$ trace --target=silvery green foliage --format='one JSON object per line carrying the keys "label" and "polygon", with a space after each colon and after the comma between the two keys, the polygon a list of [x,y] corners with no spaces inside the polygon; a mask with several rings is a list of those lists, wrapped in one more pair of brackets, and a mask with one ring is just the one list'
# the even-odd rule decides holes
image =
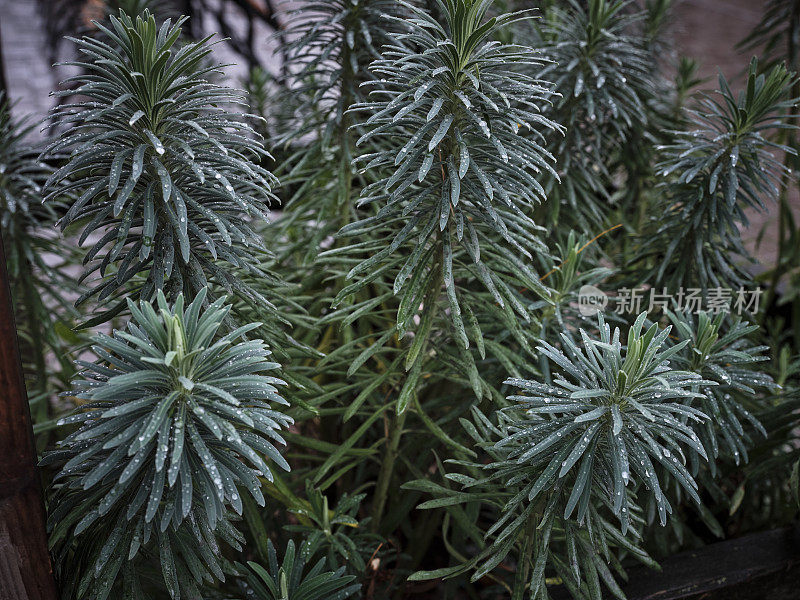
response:
{"label": "silvery green foliage", "polygon": [[248,109],[252,114],[260,117],[254,126],[259,135],[263,137],[268,137],[270,128],[274,125],[272,112],[275,99],[273,87],[274,79],[271,73],[255,65],[250,69],[247,75],[242,81],[242,85],[247,95]]}
{"label": "silvery green foliage", "polygon": [[647,116],[646,100],[655,92],[652,63],[643,37],[639,31],[644,14],[638,11],[629,0],[591,0],[584,2],[571,0],[548,9],[540,29],[543,54],[553,61],[542,69],[537,76],[552,80],[559,95],[552,97],[553,105],[545,114],[566,127],[566,136],[553,136],[549,148],[558,159],[562,185],[553,185],[553,202],[562,201],[569,210],[562,218],[588,231],[603,223],[610,210],[613,157],[632,134],[640,131],[646,126]]}
{"label": "silvery green foliage", "polygon": [[364,99],[365,92],[360,88],[360,84],[373,78],[366,67],[375,59],[379,59],[382,46],[391,40],[388,28],[391,24],[388,17],[398,12],[398,3],[393,0],[327,0],[323,2],[307,2],[287,13],[285,27],[291,39],[284,49],[287,70],[291,85],[287,91],[287,101],[297,106],[297,127],[285,132],[283,140],[298,139],[309,132],[319,136],[323,148],[341,142],[334,137],[341,133],[338,129],[352,103]]}
{"label": "silvery green foliage", "polygon": [[244,340],[243,335],[259,326],[252,323],[224,335],[220,330],[230,308],[219,299],[207,306],[204,290],[186,307],[181,294],[172,306],[159,291],[157,304],[128,302],[132,318],[125,331],[95,335],[92,349],[99,359],[96,363],[82,362],[84,379],[77,382],[72,394],[81,401],[74,414],[63,419],[61,425],[79,425],[43,463],[58,465],[61,470],[54,480],[49,523],[58,573],[66,590],[76,590],[78,597],[106,598],[115,590],[133,593],[142,585],[135,562],[158,554],[163,570],[163,581],[171,597],[194,597],[203,580],[225,579],[215,536],[238,548],[242,539],[230,523],[231,513],[243,514],[242,493],[247,493],[264,506],[259,477],[273,478],[265,458],[286,471],[290,468],[273,443],[285,443],[278,432],[293,420],[272,406],[285,403],[275,387],[284,383],[268,373],[279,366],[268,361],[269,352],[261,340]]}
{"label": "silvery green foliage", "polygon": [[27,139],[36,125],[15,119],[11,113],[11,107],[4,92],[0,90],[0,201],[0,221],[4,234],[9,238],[8,243],[15,237],[17,227],[29,228],[54,219],[56,213],[52,207],[41,205],[41,200],[37,197],[48,174],[48,168],[42,163],[36,160],[37,153]]}
{"label": "silvery green foliage", "polygon": [[[586,241],[585,237],[577,235],[574,230],[570,230],[563,242],[551,242],[554,248],[555,257],[547,256],[540,256],[541,270],[546,272],[541,278],[550,287],[552,294],[552,306],[555,325],[562,330],[566,328],[571,319],[581,318],[575,304],[579,299],[580,289],[585,285],[600,285],[604,279],[614,274],[614,270],[604,266],[599,266],[597,258],[587,256],[592,253],[591,247],[596,240]],[[539,338],[547,338],[547,332],[540,332]]]}
{"label": "silvery green foliage", "polygon": [[293,541],[289,541],[282,562],[278,563],[278,556],[272,541],[268,539],[268,563],[266,568],[254,562],[249,562],[245,571],[248,588],[246,595],[246,600],[344,600],[355,596],[361,588],[361,584],[355,582],[355,576],[345,574],[345,568],[341,567],[334,571],[325,571],[325,558],[320,558],[310,569],[306,566],[311,557],[310,547],[304,543],[297,551]]}
{"label": "silvery green foliage", "polygon": [[[452,474],[447,477],[462,485],[463,492],[437,490],[444,497],[421,505],[425,508],[478,500],[497,509],[497,516],[486,530],[487,547],[468,563],[477,569],[472,579],[486,575],[517,546],[519,577],[531,563],[531,598],[544,589],[545,570],[548,564],[564,577],[570,590],[587,585],[589,598],[601,598],[599,577],[618,598],[622,594],[606,563],[615,563],[613,548],[624,548],[645,562],[652,562],[639,546],[643,521],[641,506],[652,501],[663,526],[673,508],[665,493],[667,485],[676,485],[699,505],[698,485],[686,465],[692,456],[707,460],[707,453],[694,429],[708,418],[687,402],[703,395],[696,388],[715,385],[692,372],[676,370],[671,361],[689,343],[666,344],[671,329],[652,325],[644,331],[646,313],[641,313],[629,330],[624,345],[619,328],[612,330],[600,315],[598,339],[580,329],[581,347],[566,333],[561,334],[561,350],[542,340],[539,351],[548,357],[555,371],[552,383],[512,378],[504,382],[521,392],[508,398],[517,405],[497,411],[495,424],[475,410],[473,423],[465,422],[466,429],[491,457],[488,463],[453,462],[471,469],[470,475]],[[613,525],[607,518],[611,514],[620,525]]]}
{"label": "silvery green foliage", "polygon": [[359,521],[357,514],[367,494],[342,494],[332,507],[329,503],[328,497],[315,487],[310,480],[306,480],[305,491],[308,506],[293,510],[298,517],[299,523],[286,526],[284,530],[301,534],[310,554],[324,554],[329,568],[335,569],[340,565],[345,565],[348,572],[363,576],[367,573],[368,561],[376,556],[376,549],[386,542],[379,535],[372,533],[367,529],[369,518]]}
{"label": "silvery green foliage", "polygon": [[[243,103],[242,93],[208,82],[217,69],[203,62],[212,50],[207,40],[178,46],[183,18],[173,25],[167,20],[160,28],[148,12],[134,20],[122,12],[119,17],[109,17],[110,27],[97,24],[110,43],[86,37],[76,42],[88,61],[72,63],[86,73],[75,76],[82,103],[64,105],[54,112],[57,123],[71,127],[47,149],[47,154],[67,153],[70,160],[47,180],[46,199],[68,192],[77,197],[61,222],[64,228],[73,223],[82,223],[81,244],[93,236],[83,277],[96,276],[93,289],[80,300],[96,295],[100,301],[125,292],[150,300],[162,288],[171,299],[183,290],[192,297],[212,279],[232,291],[249,294],[232,272],[239,268],[259,272],[257,258],[263,250],[263,240],[251,229],[250,219],[265,219],[273,177],[257,163],[268,155],[243,115],[224,106]],[[124,309],[121,299],[114,309]]]}
{"label": "silvery green foliage", "polygon": [[689,423],[703,423],[708,416],[686,404],[685,400],[701,396],[694,388],[699,385],[714,385],[693,372],[672,369],[669,361],[689,342],[682,342],[671,347],[665,344],[671,328],[660,329],[656,323],[642,331],[647,313],[642,313],[629,330],[624,347],[618,327],[613,330],[600,318],[600,339],[593,339],[581,330],[582,349],[565,333],[561,333],[562,349],[558,349],[543,341],[539,349],[559,370],[551,384],[510,378],[506,383],[518,388],[524,395],[511,396],[524,411],[524,417],[513,427],[514,433],[497,445],[513,445],[511,456],[519,464],[511,470],[529,469],[532,474],[527,494],[529,501],[561,485],[570,493],[563,513],[566,519],[575,511],[580,522],[587,511],[592,491],[603,494],[621,523],[624,532],[628,525],[629,485],[639,483],[650,488],[646,494],[639,490],[639,496],[650,496],[656,503],[661,523],[665,523],[671,507],[663,493],[655,465],[663,467],[688,494],[699,503],[696,484],[685,465],[687,453],[707,459],[706,452]]}
{"label": "silvery green foliage", "polygon": [[337,230],[358,217],[352,198],[365,183],[357,176],[351,161],[365,150],[354,148],[362,124],[348,112],[354,104],[365,100],[367,91],[361,84],[375,77],[366,67],[380,56],[380,48],[391,41],[392,22],[386,17],[400,13],[401,5],[393,0],[329,0],[324,2],[306,2],[286,14],[286,35],[291,41],[285,48],[284,87],[278,101],[275,141],[289,153],[281,177],[284,189],[292,191],[286,202],[292,209],[276,224],[298,245],[288,250],[303,252],[300,256],[304,263],[315,257]]}
{"label": "silvery green foliage", "polygon": [[[760,328],[756,325],[743,323],[739,317],[733,318],[720,311],[715,315],[704,312],[695,315],[681,311],[668,313],[678,340],[688,342],[672,361],[681,368],[699,374],[706,380],[716,382],[715,386],[699,386],[702,395],[690,401],[710,418],[694,428],[711,456],[716,459],[721,453],[732,457],[736,464],[748,460],[748,447],[753,446],[752,432],[766,437],[766,431],[752,413],[766,409],[763,392],[777,388],[771,377],[759,369],[759,365],[769,358],[763,354],[768,346],[754,345],[750,338]],[[713,461],[709,463],[712,473],[716,473],[716,465]]]}
{"label": "silvery green foliage", "polygon": [[[11,108],[4,92],[0,91],[0,227],[3,235],[7,266],[12,280],[41,276],[43,285],[47,280],[61,285],[56,269],[46,263],[42,255],[48,252],[62,253],[55,237],[46,232],[58,218],[58,211],[63,209],[63,200],[59,198],[51,204],[43,204],[41,200],[42,186],[53,169],[37,159],[39,153],[29,140],[35,124],[13,118]],[[57,288],[49,288],[52,293]]]}
{"label": "silvery green foliage", "polygon": [[[30,141],[35,124],[13,117],[4,92],[0,91],[0,227],[10,288],[14,302],[15,319],[26,373],[33,375],[29,392],[34,420],[37,424],[48,420],[49,384],[57,374],[68,380],[71,369],[62,337],[56,332],[56,323],[68,321],[73,312],[69,295],[79,290],[73,279],[65,274],[65,266],[74,264],[76,255],[53,230],[53,225],[65,209],[65,198],[59,197],[46,204],[42,203],[41,189],[53,168],[38,159],[39,151]],[[56,371],[53,363],[47,364],[50,352],[60,363],[60,373]]]}
{"label": "silvery green foliage", "polygon": [[676,289],[683,285],[736,288],[746,284],[751,279],[737,258],[749,256],[742,243],[739,227],[748,225],[745,209],[764,210],[764,199],[775,199],[778,194],[779,177],[785,168],[775,155],[783,152],[794,153],[792,149],[772,141],[766,136],[769,130],[795,127],[787,121],[786,109],[796,104],[797,99],[788,99],[794,76],[781,64],[766,73],[759,74],[757,62],[754,58],[750,65],[745,89],[737,97],[720,73],[718,97],[703,94],[686,116],[691,129],[675,133],[675,142],[662,148],[663,160],[659,166],[665,181],[665,200],[657,207],[658,215],[652,219],[654,231],[643,242],[642,257],[654,260],[647,279]]}
{"label": "silvery green foliage", "polygon": [[353,109],[367,112],[366,132],[358,142],[403,139],[405,143],[362,156],[363,170],[380,174],[378,181],[363,188],[359,205],[375,204],[377,214],[342,228],[341,235],[374,234],[390,242],[351,269],[347,277],[361,277],[339,295],[344,298],[383,273],[394,279],[393,292],[401,298],[397,324],[401,334],[425,297],[435,300],[443,284],[447,294],[453,328],[462,348],[469,345],[457,289],[456,279],[464,276],[482,283],[500,307],[511,306],[525,318],[530,317],[511,286],[547,293],[528,263],[535,253],[546,250],[538,236],[539,230],[527,213],[545,197],[538,179],[543,172],[555,177],[553,158],[543,147],[543,131],[559,127],[540,113],[550,86],[521,72],[521,67],[542,64],[537,52],[531,48],[494,42],[491,37],[504,26],[532,16],[526,11],[485,18],[489,2],[436,2],[445,19],[443,24],[421,10],[405,3],[412,16],[401,22],[409,26],[370,68],[379,78],[374,84],[373,100]]}
{"label": "silvery green foliage", "polygon": [[[403,488],[432,494],[436,497],[419,505],[418,509],[444,509],[470,528],[469,539],[481,550],[469,560],[455,566],[412,574],[411,580],[452,577],[473,569],[472,582],[490,576],[510,554],[516,557],[516,573],[511,594],[514,600],[546,598],[546,577],[550,568],[573,598],[600,600],[606,598],[600,582],[617,598],[625,598],[612,571],[623,574],[622,557],[634,559],[652,567],[658,566],[641,546],[644,521],[639,507],[631,502],[627,508],[631,524],[624,533],[609,517],[609,508],[604,497],[605,490],[592,490],[591,499],[581,523],[574,515],[567,519],[563,514],[567,490],[566,479],[537,500],[527,501],[530,480],[525,471],[525,466],[517,461],[523,440],[503,444],[499,443],[520,432],[520,416],[498,410],[491,420],[473,406],[471,420],[462,419],[465,430],[488,460],[472,463],[453,459],[446,462],[458,465],[467,472],[443,472],[446,481],[442,486],[427,480],[410,481]],[[478,523],[464,522],[465,518],[475,520],[476,506],[481,507]]]}
{"label": "silvery green foliage", "polygon": [[[553,111],[565,117],[567,129],[585,129],[571,132],[577,137],[572,141],[578,150],[581,141],[590,142],[595,151],[601,149],[596,145],[608,142],[599,138],[600,134],[611,132],[615,142],[624,139],[627,132],[644,121],[645,117],[641,91],[652,85],[647,74],[651,67],[643,41],[635,34],[635,24],[643,19],[643,13],[632,12],[630,0],[591,0],[587,3],[570,0],[565,9],[553,8],[547,11],[547,18],[542,27],[543,53],[554,62],[542,68],[541,75],[553,79],[555,89],[561,92],[563,96],[554,99]],[[602,161],[603,156],[595,154],[591,158]]]}
{"label": "silvery green foliage", "polygon": [[[692,528],[697,519],[668,518],[669,511],[719,515],[703,498],[717,497],[712,460],[741,456],[757,424],[745,415],[762,402],[754,385],[767,381],[750,362],[760,355],[740,326],[678,318],[670,334],[640,317],[626,338],[601,321],[599,334],[577,332],[586,323],[569,304],[582,284],[596,282],[609,272],[584,250],[603,228],[590,225],[615,213],[624,217],[652,182],[652,133],[679,118],[653,119],[667,104],[676,113],[688,84],[654,104],[657,48],[633,3],[598,0],[556,4],[533,37],[510,38],[537,30],[527,11],[497,16],[508,4],[477,0],[413,2],[319,0],[297,5],[284,72],[276,79],[253,72],[254,106],[271,117],[269,129],[282,142],[285,212],[278,223],[261,231],[277,254],[260,260],[289,274],[279,291],[254,269],[235,271],[264,295],[284,296],[296,345],[278,344],[292,361],[292,380],[306,385],[290,414],[307,421],[286,434],[303,464],[266,488],[283,506],[257,509],[260,466],[230,444],[227,425],[265,462],[284,464],[273,446],[290,420],[274,409],[272,435],[236,420],[240,405],[222,414],[202,399],[185,411],[209,454],[198,451],[189,432],[182,438],[188,470],[171,470],[171,430],[163,451],[159,407],[173,391],[192,399],[201,392],[197,378],[177,373],[151,400],[149,384],[123,389],[118,405],[107,398],[121,354],[136,353],[136,374],[178,367],[178,350],[169,347],[152,357],[140,320],[147,312],[134,305],[129,329],[97,344],[105,355],[80,395],[90,401],[75,415],[80,428],[50,461],[71,466],[56,482],[53,538],[67,589],[88,597],[232,596],[232,585],[217,582],[237,569],[240,598],[335,600],[359,594],[349,571],[369,578],[368,596],[400,594],[408,564],[440,570],[417,573],[411,579],[459,577],[442,583],[442,593],[492,594],[487,578],[508,590],[512,600],[546,598],[554,577],[576,598],[623,597],[618,581],[631,558],[654,566],[644,547]],[[106,108],[86,107],[100,124],[126,109],[119,125],[163,165],[184,165],[178,140],[160,155],[130,108],[128,100],[90,99]],[[264,566],[228,564],[217,545],[221,539],[239,550],[242,538],[231,524],[241,510]],[[101,156],[105,171],[79,167],[68,181],[100,177],[100,191],[84,205],[97,213],[116,200],[104,178],[114,164]],[[546,239],[532,218],[555,205],[568,207],[583,240],[550,218]],[[126,210],[148,191],[136,183],[118,218],[106,213],[112,237],[99,252],[113,247]],[[554,158],[559,151],[577,206],[559,199]],[[119,256],[107,262],[109,283],[138,236],[143,219],[133,223]],[[304,547],[289,544],[281,561],[263,532],[283,529]],[[152,271],[147,265],[110,294],[137,293]],[[193,73],[206,73],[205,58],[184,74],[194,82],[176,96],[201,103]],[[639,277],[626,267],[633,246],[620,241],[619,278]],[[285,86],[292,101],[270,110],[271,87]],[[85,483],[119,449],[119,464],[86,488]],[[131,153],[119,163],[118,192],[130,178]],[[233,357],[255,368],[252,341]],[[237,297],[238,309],[255,319],[262,308]],[[165,64],[192,55],[176,41]],[[163,183],[157,170],[147,172],[159,201]],[[668,1],[647,2],[655,23]],[[186,286],[164,284],[166,302]],[[342,488],[338,503],[327,504],[330,486]],[[202,244],[190,247],[190,256],[210,256]],[[93,42],[83,49],[99,55],[108,50]],[[453,558],[444,564],[435,553],[443,547]],[[135,457],[130,478],[119,481]],[[415,510],[420,492],[430,496]],[[208,464],[220,474],[221,491]],[[650,527],[658,520],[676,528]]]}

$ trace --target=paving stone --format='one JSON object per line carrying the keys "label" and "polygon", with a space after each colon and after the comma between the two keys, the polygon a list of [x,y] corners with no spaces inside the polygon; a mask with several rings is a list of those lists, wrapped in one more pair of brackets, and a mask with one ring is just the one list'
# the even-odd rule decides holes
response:
{"label": "paving stone", "polygon": [[2,40],[2,52],[9,97],[14,104],[13,111],[16,116],[30,115],[31,118],[39,119],[44,118],[53,103],[49,95],[54,85],[54,76],[49,66],[42,18],[36,0],[0,0],[0,36]]}

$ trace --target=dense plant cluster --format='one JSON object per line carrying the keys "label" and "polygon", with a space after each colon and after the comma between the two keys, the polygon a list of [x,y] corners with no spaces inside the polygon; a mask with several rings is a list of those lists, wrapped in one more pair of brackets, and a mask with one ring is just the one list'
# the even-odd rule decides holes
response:
{"label": "dense plant cluster", "polygon": [[[547,113],[567,130],[563,136],[551,136],[549,142],[552,152],[559,158],[560,186],[550,181],[548,197],[559,201],[551,203],[548,218],[555,221],[566,220],[567,226],[591,233],[608,215],[613,190],[608,187],[617,164],[607,159],[648,129],[647,101],[655,94],[659,79],[653,72],[653,58],[648,54],[647,39],[637,32],[637,23],[645,16],[626,3],[602,1],[587,3],[571,0],[562,7],[555,5],[549,8],[549,16],[538,28],[543,52],[552,62],[536,74],[553,82],[558,95]],[[570,208],[562,216],[561,205]]]}
{"label": "dense plant cluster", "polygon": [[[663,175],[678,174],[677,181],[670,188],[670,204],[650,243],[659,248],[659,267],[652,275],[657,283],[666,283],[672,287],[695,284],[704,287],[736,287],[746,284],[749,277],[741,264],[730,261],[730,256],[748,256],[740,240],[739,226],[747,222],[745,209],[764,209],[764,199],[777,197],[781,171],[785,168],[775,157],[775,151],[792,153],[792,148],[765,139],[765,132],[794,126],[786,123],[785,109],[793,105],[794,100],[783,100],[793,78],[783,65],[776,66],[767,73],[759,74],[755,58],[749,68],[746,91],[736,98],[724,77],[720,75],[721,101],[708,96],[701,99],[697,108],[687,111],[693,125],[691,131],[678,132],[673,143],[662,148],[664,159],[660,165]],[[677,264],[693,266],[678,269]]]}
{"label": "dense plant cluster", "polygon": [[[64,18],[50,24],[75,34],[73,74],[62,86],[43,150],[29,146],[27,130],[0,105],[0,220],[23,339],[33,345],[34,420],[47,477],[50,544],[63,600],[122,598],[329,600],[419,597],[541,600],[563,592],[576,599],[625,598],[626,569],[726,535],[791,522],[798,509],[798,338],[782,334],[787,321],[797,328],[794,227],[785,190],[796,181],[797,19],[774,29],[797,3],[775,0],[747,44],[767,50],[746,69],[741,89],[721,75],[715,92],[698,92],[697,64],[676,57],[664,28],[670,22],[670,0],[573,0],[561,2],[318,0],[273,15],[281,65],[272,71],[250,59],[253,30],[230,43],[248,62],[247,94],[226,87],[211,39],[196,34],[170,1],[105,2],[91,26]],[[754,211],[770,209],[776,199],[781,217],[779,265],[756,278],[741,231]],[[602,294],[603,306],[586,306],[586,294]]]}
{"label": "dense plant cluster", "polygon": [[[3,241],[2,246],[12,294],[21,353],[25,357],[28,392],[40,437],[37,443],[41,451],[49,436],[46,432],[53,427],[48,397],[54,390],[63,391],[74,371],[68,356],[70,342],[74,344],[79,338],[70,331],[75,312],[68,296],[79,291],[65,271],[75,261],[75,252],[61,241],[52,228],[70,197],[60,193],[48,203],[42,203],[42,188],[53,169],[39,159],[39,151],[30,140],[35,124],[15,119],[11,113],[11,107],[4,92],[0,92],[0,229]],[[56,358],[48,364],[50,357]]]}
{"label": "dense plant cluster", "polygon": [[[265,373],[279,366],[266,360],[269,352],[261,340],[241,340],[259,324],[245,325],[223,335],[220,329],[229,309],[221,299],[207,305],[205,289],[187,307],[181,294],[171,306],[160,291],[156,307],[143,300],[138,306],[128,300],[132,317],[125,331],[95,335],[93,349],[99,361],[82,364],[84,380],[77,382],[73,393],[80,404],[73,414],[61,420],[60,425],[75,423],[81,426],[63,440],[58,450],[47,455],[43,464],[58,462],[62,471],[54,480],[54,507],[49,520],[57,567],[69,593],[104,598],[111,595],[118,572],[123,571],[122,593],[141,596],[141,574],[134,561],[140,555],[157,555],[170,597],[195,597],[203,580],[225,579],[215,535],[238,549],[243,539],[230,522],[232,514],[243,514],[243,493],[249,493],[261,507],[266,503],[258,477],[272,478],[266,459],[285,470],[290,468],[273,443],[285,444],[278,432],[293,420],[272,406],[285,403],[276,387],[284,382]],[[110,536],[98,535],[106,530],[109,522],[114,524]]]}
{"label": "dense plant cluster", "polygon": [[[183,291],[193,296],[214,277],[225,289],[242,288],[230,271],[235,267],[259,270],[254,259],[265,244],[252,229],[249,217],[265,218],[270,199],[271,174],[255,163],[267,154],[241,115],[222,108],[243,101],[240,95],[207,80],[216,67],[201,64],[210,51],[208,45],[189,43],[176,50],[181,23],[157,25],[153,15],[135,22],[122,12],[120,18],[110,17],[112,29],[97,25],[111,43],[85,38],[77,44],[93,63],[76,63],[92,76],[78,75],[82,84],[75,90],[88,101],[63,106],[54,114],[61,123],[73,125],[47,151],[68,153],[69,161],[47,179],[45,200],[68,189],[77,197],[60,222],[63,229],[75,222],[85,222],[80,243],[99,230],[104,234],[92,246],[84,260],[89,266],[81,278],[100,275],[83,299],[95,294],[103,301],[128,283],[127,294],[148,299],[163,288],[171,298]],[[139,274],[146,275],[142,281],[131,281]],[[122,310],[123,299],[112,311]]]}

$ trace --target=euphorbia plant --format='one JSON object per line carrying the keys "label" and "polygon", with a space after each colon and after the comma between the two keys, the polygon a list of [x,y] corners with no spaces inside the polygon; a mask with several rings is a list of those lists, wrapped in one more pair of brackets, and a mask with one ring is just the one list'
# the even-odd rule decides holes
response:
{"label": "euphorbia plant", "polygon": [[[110,42],[85,38],[78,43],[93,62],[83,63],[77,91],[92,101],[57,109],[63,123],[75,123],[47,152],[68,152],[67,162],[48,178],[49,198],[69,193],[75,199],[62,220],[65,227],[75,220],[85,222],[81,242],[98,230],[102,233],[84,260],[93,261],[83,277],[99,272],[100,280],[79,302],[95,296],[100,304],[123,292],[125,297],[93,322],[104,321],[127,307],[130,319],[126,330],[94,337],[95,363],[82,362],[84,380],[77,382],[71,396],[79,408],[61,424],[81,424],[43,462],[60,466],[51,494],[51,538],[64,597],[148,596],[151,586],[174,598],[198,596],[203,583],[222,579],[234,570],[220,553],[219,540],[240,549],[244,539],[231,524],[232,514],[243,514],[243,489],[263,506],[260,478],[272,479],[268,461],[288,470],[289,466],[272,442],[285,443],[277,432],[293,421],[271,405],[286,404],[275,387],[284,381],[263,373],[279,366],[265,359],[269,352],[262,340],[241,340],[261,323],[236,326],[221,298],[209,299],[208,282],[261,301],[262,310],[272,305],[240,283],[232,268],[251,269],[261,275],[256,258],[265,245],[252,228],[251,217],[265,218],[272,176],[257,163],[267,152],[242,116],[214,105],[239,100],[240,96],[205,79],[216,70],[202,63],[210,52],[207,41],[176,47],[181,23],[158,25],[147,11],[135,20],[122,13],[111,19],[113,30],[97,24]],[[162,571],[152,583],[151,569]]]}
{"label": "euphorbia plant", "polygon": [[[444,598],[548,598],[548,585],[563,585],[576,598],[625,597],[620,583],[629,558],[654,566],[657,553],[700,538],[697,521],[717,535],[743,499],[742,468],[753,452],[781,453],[762,438],[777,429],[771,409],[781,401],[770,374],[791,390],[791,368],[763,361],[762,333],[749,320],[670,306],[591,318],[576,300],[583,286],[636,286],[680,297],[682,285],[752,287],[752,277],[737,261],[744,208],[771,199],[778,170],[764,133],[785,121],[793,76],[778,66],[763,74],[754,61],[738,98],[723,79],[720,99],[687,100],[695,69],[686,61],[672,84],[659,61],[669,3],[592,0],[511,12],[489,0],[330,2],[298,4],[287,16],[281,73],[252,72],[253,101],[218,84],[210,44],[182,40],[178,23],[121,14],[78,43],[85,57],[74,80],[84,101],[55,111],[62,136],[50,142],[47,197],[70,200],[61,225],[90,244],[84,277],[90,288],[78,305],[102,311],[89,325],[113,319],[113,334],[98,333],[68,402],[76,404],[64,441],[44,460],[61,468],[51,493],[52,541],[66,598],[140,597],[379,598],[414,596],[416,582],[432,579]],[[254,107],[266,120],[253,129],[242,105]],[[267,224],[266,206],[279,198],[281,217]],[[256,130],[271,136],[272,160]]]}
{"label": "euphorbia plant", "polygon": [[277,391],[283,381],[266,373],[279,366],[266,360],[269,353],[262,341],[242,339],[259,324],[250,324],[226,334],[220,331],[230,308],[220,299],[207,305],[205,289],[187,306],[182,293],[171,306],[160,291],[156,307],[144,301],[137,305],[128,301],[132,318],[125,331],[115,331],[111,337],[100,333],[93,340],[98,362],[84,364],[83,378],[72,393],[81,406],[60,423],[80,425],[43,462],[60,464],[61,472],[54,480],[50,524],[57,568],[66,594],[104,598],[120,594],[142,597],[146,562],[161,563],[164,587],[171,597],[196,597],[204,580],[225,579],[226,563],[220,552],[217,538],[239,549],[243,538],[231,523],[232,514],[242,514],[244,492],[264,505],[259,477],[272,478],[269,462],[286,470],[290,468],[273,443],[284,444],[279,432],[293,421],[273,406],[286,403]]}
{"label": "euphorbia plant", "polygon": [[[55,115],[57,122],[70,128],[48,147],[48,153],[68,153],[69,160],[46,180],[45,200],[68,191],[76,198],[60,222],[63,229],[75,222],[82,222],[81,245],[94,233],[100,234],[83,260],[88,265],[81,279],[92,277],[91,288],[80,300],[96,297],[102,303],[121,295],[151,299],[160,288],[172,299],[182,292],[193,297],[212,280],[226,289],[264,300],[242,284],[233,269],[249,269],[264,277],[256,259],[264,249],[263,240],[254,232],[250,218],[266,218],[274,177],[258,163],[268,154],[243,115],[224,107],[243,103],[243,94],[209,81],[219,68],[206,60],[212,49],[206,41],[178,46],[183,19],[172,25],[168,19],[160,27],[149,13],[134,20],[123,13],[110,19],[111,28],[96,24],[109,42],[86,37],[76,43],[90,61],[73,63],[89,74],[77,76],[78,92],[86,101],[57,108]],[[117,299],[105,319],[125,309],[125,299]]]}

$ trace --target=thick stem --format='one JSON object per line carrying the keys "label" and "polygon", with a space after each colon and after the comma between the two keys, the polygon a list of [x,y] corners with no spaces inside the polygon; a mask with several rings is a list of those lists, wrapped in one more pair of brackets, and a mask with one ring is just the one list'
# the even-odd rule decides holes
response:
{"label": "thick stem", "polygon": [[339,206],[340,228],[350,223],[350,197],[352,190],[351,145],[352,140],[349,131],[350,118],[347,112],[353,103],[352,88],[355,83],[356,74],[352,68],[351,59],[351,50],[347,43],[343,40],[341,62],[342,68],[340,92],[341,102],[341,110],[340,121],[338,125],[339,151],[340,158],[339,173],[340,184],[338,202]]}
{"label": "thick stem", "polygon": [[[340,59],[342,66],[340,93],[341,113],[337,129],[339,146],[338,186],[337,207],[339,229],[350,223],[351,217],[352,173],[351,162],[351,137],[349,131],[349,116],[347,112],[353,102],[353,98],[351,92],[356,74],[352,68],[351,59],[351,50],[343,35],[341,55]],[[348,325],[342,329],[342,339],[344,344],[350,343],[354,338],[352,325]],[[338,290],[343,288],[348,284],[343,274],[338,281]],[[340,245],[341,239],[337,236],[334,242],[336,246]]]}
{"label": "thick stem", "polygon": [[[393,475],[394,467],[406,417],[408,410],[396,416],[389,426],[389,431],[387,437],[387,449],[377,481],[372,513],[372,530],[378,532],[386,503],[390,483]],[[423,310],[438,311],[438,301],[444,279],[441,246],[441,241],[437,243],[437,262],[433,267],[435,271],[434,282],[428,293],[424,296]],[[417,360],[424,356],[428,341],[426,339]],[[434,313],[430,318],[436,318]],[[416,389],[412,393],[416,394]]]}
{"label": "thick stem", "polygon": [[529,578],[530,568],[533,561],[533,553],[536,546],[536,529],[538,522],[538,513],[534,509],[528,517],[523,534],[523,545],[518,558],[517,570],[514,582],[512,600],[523,600],[525,588]]}
{"label": "thick stem", "polygon": [[398,450],[403,431],[405,420],[407,415],[407,411],[395,416],[390,425],[387,440],[387,447],[376,484],[375,497],[372,509],[372,520],[371,527],[374,532],[378,532],[387,500],[390,485],[394,470],[394,465],[398,454]]}

